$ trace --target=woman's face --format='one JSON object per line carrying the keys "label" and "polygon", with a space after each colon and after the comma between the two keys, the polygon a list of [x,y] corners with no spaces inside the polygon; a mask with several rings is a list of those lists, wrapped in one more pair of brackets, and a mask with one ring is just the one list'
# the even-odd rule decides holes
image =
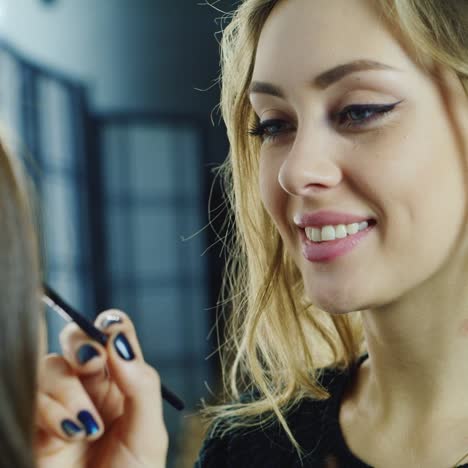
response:
{"label": "woman's face", "polygon": [[[448,101],[435,80],[416,65],[367,0],[287,0],[279,3],[271,13],[262,31],[258,46],[250,96],[252,105],[263,127],[262,146],[260,158],[260,186],[263,203],[276,225],[287,248],[301,272],[309,299],[320,308],[335,313],[374,308],[391,302],[419,286],[441,269],[458,243],[464,221],[465,209],[464,155],[451,122]],[[324,210],[343,213],[359,218],[307,219],[307,215]],[[467,102],[460,83],[454,75],[449,78],[452,93],[458,93],[458,102],[466,108]],[[316,79],[325,72],[356,61],[367,61],[366,69],[349,73],[350,69],[340,69]],[[358,219],[374,219],[376,224],[355,234],[351,225]],[[314,242],[306,237],[306,224],[310,235],[338,235],[339,239]],[[345,225],[336,229],[321,228],[330,225]],[[369,62],[380,63],[371,69]]]}

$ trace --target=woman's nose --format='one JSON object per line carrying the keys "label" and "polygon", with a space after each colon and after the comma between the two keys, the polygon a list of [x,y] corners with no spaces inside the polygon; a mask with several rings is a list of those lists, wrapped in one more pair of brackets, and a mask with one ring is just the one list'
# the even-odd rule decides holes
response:
{"label": "woman's nose", "polygon": [[287,193],[293,196],[304,196],[336,186],[342,180],[342,172],[340,167],[330,156],[326,155],[323,147],[319,152],[317,147],[313,148],[305,142],[299,145],[295,144],[288,155],[283,162],[279,170],[278,179],[280,185]]}

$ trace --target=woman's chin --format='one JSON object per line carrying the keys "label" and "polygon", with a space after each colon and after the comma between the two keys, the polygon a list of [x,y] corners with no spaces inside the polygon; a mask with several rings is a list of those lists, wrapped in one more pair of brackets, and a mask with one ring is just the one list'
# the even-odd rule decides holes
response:
{"label": "woman's chin", "polygon": [[325,305],[323,306],[317,305],[317,307],[326,312],[332,315],[341,315],[349,313],[360,309],[357,309],[351,308],[348,306],[343,307],[343,306],[332,304],[334,305]]}
{"label": "woman's chin", "polygon": [[308,294],[308,299],[313,305],[326,312],[332,314],[337,315],[349,313],[355,311],[367,309],[367,306],[355,296],[352,297],[344,295],[342,291],[332,294],[324,295],[323,291],[319,294]]}

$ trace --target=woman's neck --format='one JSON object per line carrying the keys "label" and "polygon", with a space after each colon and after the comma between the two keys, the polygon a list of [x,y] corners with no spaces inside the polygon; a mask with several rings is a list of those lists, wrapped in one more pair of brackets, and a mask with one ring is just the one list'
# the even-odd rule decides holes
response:
{"label": "woman's neck", "polygon": [[341,403],[340,424],[346,440],[352,451],[360,458],[372,466],[386,467],[401,466],[448,467],[468,452],[468,342],[468,295],[459,286],[452,291],[444,290],[433,281],[427,287],[407,295],[398,302],[377,309],[362,311],[362,316],[369,357],[360,366]]}
{"label": "woman's neck", "polygon": [[395,303],[372,310],[363,311],[362,315],[369,356],[368,364],[369,377],[366,389],[369,404],[384,417],[400,418],[410,424],[427,424],[440,419],[463,417],[468,419],[468,291],[464,293],[462,288],[442,289],[435,279]]}

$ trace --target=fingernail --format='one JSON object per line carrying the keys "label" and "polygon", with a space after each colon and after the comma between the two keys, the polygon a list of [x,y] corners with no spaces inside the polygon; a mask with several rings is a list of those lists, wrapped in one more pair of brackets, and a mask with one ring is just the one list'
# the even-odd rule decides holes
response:
{"label": "fingernail", "polygon": [[130,344],[127,339],[123,333],[119,333],[114,340],[114,346],[116,350],[120,357],[121,357],[125,360],[132,360],[135,356],[132,349]]}
{"label": "fingernail", "polygon": [[85,344],[80,347],[76,353],[77,359],[80,364],[84,364],[93,358],[99,355],[99,352],[92,346],[88,344]]}
{"label": "fingernail", "polygon": [[113,324],[117,323],[121,323],[122,321],[121,317],[120,317],[117,315],[110,314],[106,316],[102,322],[101,325],[103,328],[107,328]]}
{"label": "fingernail", "polygon": [[83,430],[83,429],[76,424],[72,421],[68,419],[62,421],[61,425],[62,429],[67,436],[72,437]]}
{"label": "fingernail", "polygon": [[88,411],[84,410],[80,412],[79,412],[77,416],[78,420],[83,424],[86,430],[87,435],[92,435],[98,432],[99,431],[99,427],[97,423],[93,417]]}

